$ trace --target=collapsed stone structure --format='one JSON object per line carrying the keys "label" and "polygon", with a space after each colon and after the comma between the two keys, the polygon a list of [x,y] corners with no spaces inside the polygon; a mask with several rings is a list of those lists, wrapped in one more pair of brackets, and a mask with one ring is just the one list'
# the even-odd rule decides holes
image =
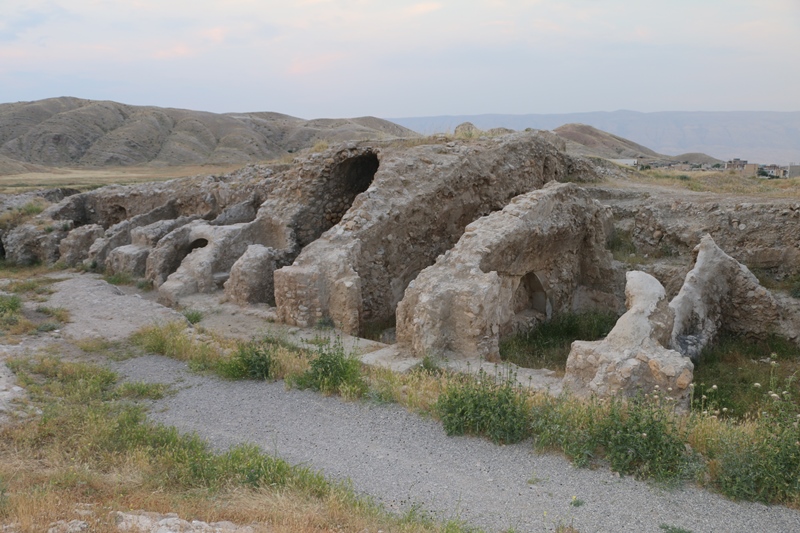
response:
{"label": "collapsed stone structure", "polygon": [[596,177],[588,163],[568,157],[545,134],[525,133],[474,142],[425,145],[384,154],[372,188],[359,197],[339,225],[305,248],[293,263],[275,272],[275,294],[279,319],[286,323],[309,326],[329,317],[337,327],[348,333],[357,334],[365,323],[391,320],[408,284],[426,267],[458,241],[467,225],[477,218],[502,208],[515,196],[539,188],[549,181],[569,178],[590,180]]}
{"label": "collapsed stone structure", "polygon": [[[651,198],[641,193],[597,187],[586,190],[566,181],[595,181],[598,176],[591,162],[566,155],[563,140],[539,131],[483,137],[476,129],[470,141],[433,140],[404,143],[352,143],[296,159],[292,165],[251,166],[227,176],[208,176],[126,187],[114,186],[66,197],[32,221],[0,234],[6,258],[14,262],[57,261],[146,278],[157,288],[160,302],[175,306],[189,294],[223,290],[227,299],[240,304],[267,303],[276,306],[279,321],[308,327],[329,319],[343,332],[357,334],[373,323],[397,326],[398,346],[415,356],[434,355],[462,359],[498,360],[501,337],[528,329],[562,312],[600,307],[623,311],[624,266],[611,260],[607,240],[625,234],[642,254],[683,257],[696,245],[697,260],[691,273],[686,262],[648,267],[655,279],[642,273],[628,275],[628,310],[605,341],[574,344],[564,383],[577,394],[628,394],[657,385],[685,404],[692,362],[722,328],[746,334],[778,333],[800,342],[800,313],[769,293],[736,258],[785,274],[800,272],[800,204],[739,203],[721,200],[701,209],[683,196]],[[712,233],[732,255],[724,253],[705,233]]]}
{"label": "collapsed stone structure", "polygon": [[575,395],[584,396],[596,395],[603,397],[621,395],[631,397],[658,389],[667,397],[677,400],[677,405],[686,408],[690,399],[690,385],[692,381],[694,367],[690,359],[675,351],[668,348],[674,324],[674,313],[668,302],[664,288],[654,277],[639,271],[627,272],[626,297],[627,312],[622,315],[605,339],[598,341],[574,341],[568,358],[563,382],[565,388]]}
{"label": "collapsed stone structure", "polygon": [[517,196],[503,209],[471,223],[455,246],[427,268],[411,283],[397,309],[397,340],[418,356],[430,355],[499,361],[499,337],[517,331],[526,331],[562,312],[596,307],[618,309],[612,259],[606,245],[606,237],[611,225],[610,211],[591,199],[585,190],[573,184],[559,184],[551,182],[540,190]]}
{"label": "collapsed stone structure", "polygon": [[796,341],[800,340],[800,317],[794,309],[785,306],[770,293],[746,267],[721,250],[710,236],[705,235],[695,250],[696,257],[694,268],[689,272],[679,293],[669,304],[675,315],[674,328],[670,337],[671,346],[694,360],[698,359],[703,348],[710,344],[722,329],[746,336],[762,336],[769,333],[774,333]]}
{"label": "collapsed stone structure", "polygon": [[626,291],[628,309],[605,339],[594,342],[574,341],[567,361],[564,385],[575,394],[607,396],[620,394],[631,396],[650,391],[658,385],[662,394],[677,401],[677,405],[687,407],[693,373],[693,361],[698,361],[702,351],[723,330],[740,335],[760,337],[775,333],[800,343],[800,312],[796,307],[786,306],[771,294],[746,267],[723,252],[709,235],[705,235],[695,250],[696,260],[677,296],[669,304],[664,287],[653,276],[637,271],[628,272]]}

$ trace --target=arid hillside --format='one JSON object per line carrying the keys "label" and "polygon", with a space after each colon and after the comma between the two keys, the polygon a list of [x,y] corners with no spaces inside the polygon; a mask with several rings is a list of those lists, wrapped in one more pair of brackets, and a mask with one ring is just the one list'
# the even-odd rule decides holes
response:
{"label": "arid hillside", "polygon": [[61,97],[37,101],[0,104],[0,164],[13,172],[31,172],[30,164],[60,167],[100,167],[105,166],[227,164],[246,163],[279,157],[322,142],[403,137],[416,137],[417,133],[387,121],[373,117],[307,120],[271,112],[218,114],[188,110],[129,105],[108,101],[97,101],[68,97]]}
{"label": "arid hillside", "polygon": [[624,138],[597,129],[591,126],[583,124],[567,124],[553,130],[558,136],[574,144],[570,147],[582,155],[596,156],[611,159],[639,158],[658,159],[672,159],[668,156],[662,155],[646,147]]}
{"label": "arid hillside", "polygon": [[528,128],[552,130],[566,124],[582,123],[634,141],[659,153],[671,155],[699,152],[721,159],[741,158],[752,162],[786,164],[800,160],[800,112],[735,111],[723,112],[654,112],[646,113],[622,110],[610,112],[508,115],[498,114],[385,118],[423,134],[452,131],[456,125],[468,121],[484,131],[499,126],[519,131]]}

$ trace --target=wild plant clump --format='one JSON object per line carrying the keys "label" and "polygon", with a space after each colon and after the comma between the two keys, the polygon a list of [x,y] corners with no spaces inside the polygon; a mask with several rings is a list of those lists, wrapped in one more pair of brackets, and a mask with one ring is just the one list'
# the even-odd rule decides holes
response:
{"label": "wild plant clump", "polygon": [[359,398],[367,391],[367,384],[362,375],[360,360],[351,354],[346,354],[341,339],[337,337],[333,343],[321,343],[317,345],[315,357],[310,361],[310,368],[300,375],[290,379],[291,383],[302,389],[308,388],[319,391],[325,394],[333,394],[337,393],[347,398]]}
{"label": "wild plant clump", "polygon": [[515,382],[510,376],[505,379],[490,376],[481,369],[475,378],[469,378],[452,383],[439,397],[435,409],[442,421],[445,430],[448,435],[459,435],[468,434],[485,435],[495,443],[514,443],[524,439],[530,435],[528,396]]}
{"label": "wild plant clump", "polygon": [[560,449],[578,466],[587,466],[602,458],[607,460],[614,471],[642,478],[651,478],[661,482],[681,477],[686,473],[693,462],[685,447],[686,437],[671,405],[663,405],[658,397],[642,397],[625,401],[621,399],[580,401],[568,396],[539,398],[534,404],[532,412],[532,430],[536,447],[540,449]]}
{"label": "wild plant clump", "polygon": [[706,455],[711,459],[712,469],[715,474],[713,481],[722,493],[732,498],[771,503],[798,503],[800,499],[800,405],[794,375],[783,379],[778,378],[778,362],[773,360],[770,364],[771,370],[768,384],[753,383],[751,387],[762,395],[757,403],[759,411],[746,417],[744,421],[737,423],[731,418],[727,418],[727,408],[719,409],[710,389],[708,395],[704,394],[703,410],[699,417],[716,421],[722,426],[714,435],[707,437]]}
{"label": "wild plant clump", "polygon": [[236,353],[230,358],[221,360],[218,364],[218,372],[224,377],[231,379],[250,379],[265,380],[273,378],[275,364],[273,354],[274,346],[269,344],[252,342],[239,343]]}

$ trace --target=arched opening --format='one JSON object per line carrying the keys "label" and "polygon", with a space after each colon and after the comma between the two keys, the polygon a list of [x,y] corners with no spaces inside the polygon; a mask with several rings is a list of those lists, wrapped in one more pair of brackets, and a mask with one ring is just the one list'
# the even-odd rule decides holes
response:
{"label": "arched opening", "polygon": [[117,205],[111,205],[106,215],[106,219],[102,223],[103,227],[107,229],[114,225],[119,223],[128,218],[127,211],[123,206]]}
{"label": "arched opening", "polygon": [[324,209],[324,215],[329,227],[337,224],[351,206],[357,195],[367,190],[371,184],[380,164],[376,153],[368,153],[363,155],[342,161],[332,170],[330,178],[331,189],[327,190],[328,196]]}
{"label": "arched opening", "polygon": [[535,272],[530,272],[521,278],[513,298],[513,308],[514,316],[508,332],[529,331],[537,325],[548,320],[552,317],[552,303],[540,276]]}
{"label": "arched opening", "polygon": [[201,248],[202,248],[208,245],[208,240],[203,238],[199,238],[192,242],[188,248],[188,250],[185,255],[187,255],[196,249]]}
{"label": "arched opening", "polygon": [[377,153],[367,152],[361,155],[343,160],[334,166],[324,178],[324,185],[318,189],[306,212],[301,218],[301,222],[296,229],[297,240],[300,247],[304,247],[318,238],[323,233],[340,222],[353,203],[357,196],[369,188],[379,167],[379,161]]}
{"label": "arched opening", "polygon": [[199,238],[186,245],[176,247],[174,255],[169,262],[164,277],[165,278],[178,270],[178,269],[186,257],[192,252],[197,249],[205,247],[208,245],[208,240],[204,238]]}

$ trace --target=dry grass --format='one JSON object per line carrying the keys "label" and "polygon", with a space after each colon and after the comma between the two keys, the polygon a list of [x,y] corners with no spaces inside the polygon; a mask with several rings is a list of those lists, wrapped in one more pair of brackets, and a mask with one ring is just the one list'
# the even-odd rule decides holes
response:
{"label": "dry grass", "polygon": [[78,340],[74,343],[78,348],[87,353],[98,353],[109,349],[113,344],[109,341],[100,337],[91,337]]}
{"label": "dry grass", "polygon": [[746,177],[730,171],[682,171],[654,169],[632,174],[626,180],[647,184],[667,186],[671,188],[688,190],[696,192],[706,192],[739,195],[751,195],[769,198],[800,198],[800,178],[784,179],[768,179],[752,177]]}
{"label": "dry grass", "polygon": [[182,177],[206,174],[224,174],[245,166],[237,163],[237,165],[197,165],[158,167],[112,167],[97,169],[53,168],[51,172],[38,172],[0,176],[0,193],[17,193],[44,188],[65,187],[87,190],[110,184],[133,184],[146,182],[161,181]]}
{"label": "dry grass", "polygon": [[427,370],[420,368],[408,373],[397,373],[385,368],[373,367],[367,367],[366,372],[367,379],[376,399],[383,401],[397,403],[413,411],[427,413],[432,413],[435,405],[440,395],[454,378],[452,374]]}
{"label": "dry grass", "polygon": [[[173,430],[149,424],[128,400],[154,398],[163,393],[163,387],[141,384],[117,386],[115,374],[96,366],[62,362],[55,358],[15,361],[14,368],[31,393],[33,405],[45,412],[46,416],[21,421],[15,425],[0,428],[0,522],[15,525],[15,532],[41,532],[57,520],[86,519],[92,531],[116,531],[110,511],[140,509],[161,513],[174,512],[184,519],[211,522],[227,520],[240,524],[254,524],[257,531],[315,532],[322,531],[393,531],[406,532],[461,531],[459,524],[435,524],[413,513],[398,518],[356,495],[347,487],[328,482],[314,471],[270,459],[251,447],[244,447],[216,456],[197,438],[182,436]],[[87,517],[80,511],[91,511]]]}

